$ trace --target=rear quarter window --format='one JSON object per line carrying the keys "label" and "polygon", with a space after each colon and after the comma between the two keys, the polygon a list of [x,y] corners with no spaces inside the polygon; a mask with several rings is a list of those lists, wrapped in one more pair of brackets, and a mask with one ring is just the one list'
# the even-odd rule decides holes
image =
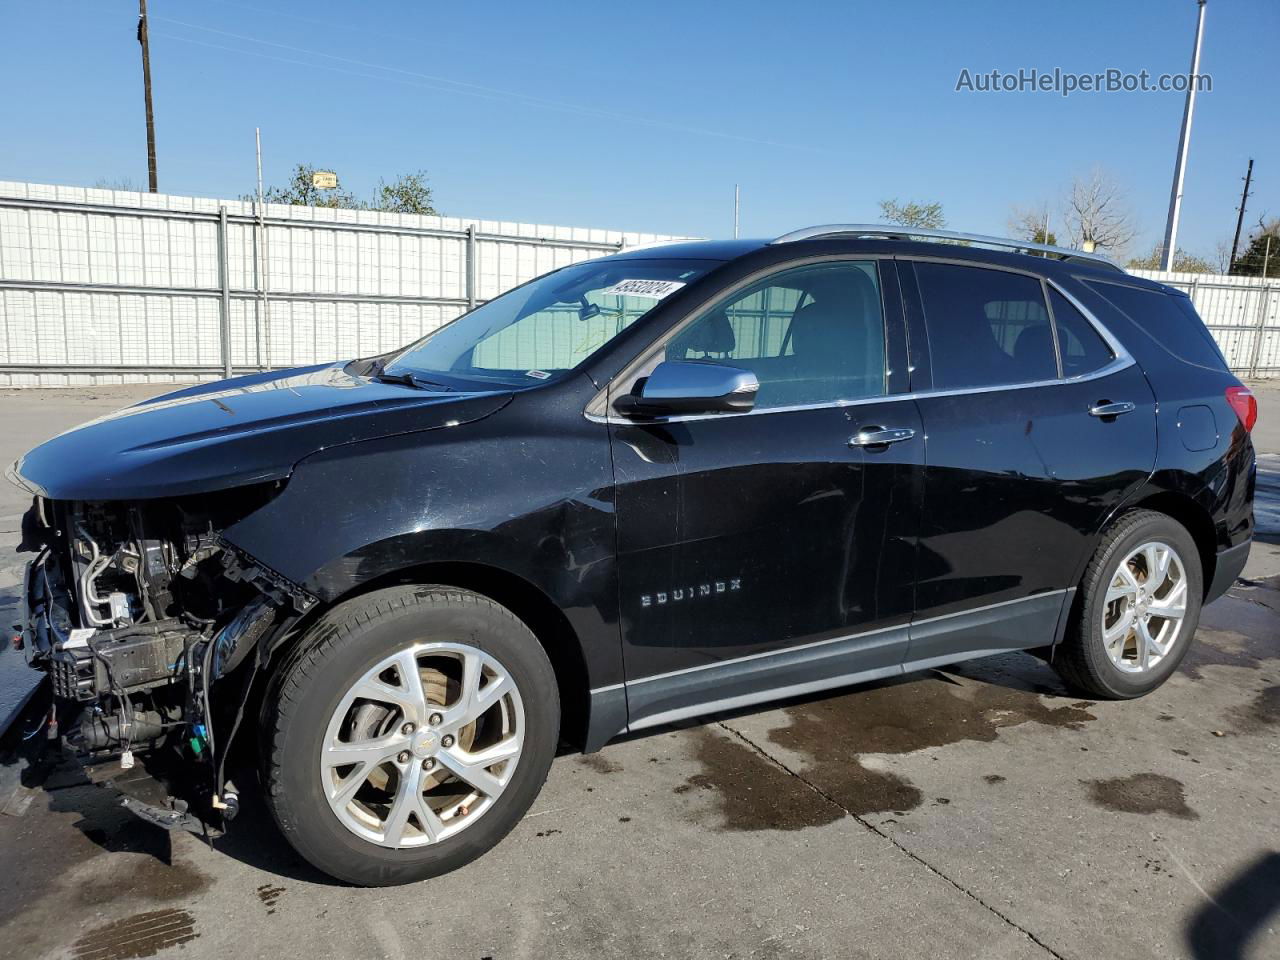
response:
{"label": "rear quarter window", "polygon": [[1229,372],[1229,367],[1220,350],[1187,297],[1107,282],[1086,281],[1087,285],[1124,314],[1166,351],[1184,362],[1218,371]]}

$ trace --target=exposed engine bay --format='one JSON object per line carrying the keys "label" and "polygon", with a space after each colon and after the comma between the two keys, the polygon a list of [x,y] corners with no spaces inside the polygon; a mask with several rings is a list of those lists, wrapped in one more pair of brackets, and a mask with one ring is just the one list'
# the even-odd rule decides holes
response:
{"label": "exposed engine bay", "polygon": [[[38,496],[23,520],[21,549],[38,553],[27,569],[23,594],[25,608],[19,641],[31,665],[48,673],[54,697],[48,729],[89,764],[116,760],[131,768],[136,754],[170,749],[203,769],[210,805],[228,819],[236,812],[237,796],[223,779],[227,751],[243,716],[252,681],[273,637],[280,637],[316,600],[223,541],[221,531],[271,498],[282,484],[268,483],[199,496],[129,503],[52,501]],[[237,673],[247,675],[240,683],[228,679]]]}

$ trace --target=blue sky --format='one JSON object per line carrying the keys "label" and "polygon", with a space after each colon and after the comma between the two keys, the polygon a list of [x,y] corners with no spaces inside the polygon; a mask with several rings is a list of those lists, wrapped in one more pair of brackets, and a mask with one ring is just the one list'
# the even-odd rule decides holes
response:
{"label": "blue sky", "polygon": [[[1196,10],[1193,0],[798,2],[472,3],[228,0],[149,0],[161,191],[227,197],[253,189],[253,127],[262,126],[267,182],[280,182],[297,161],[335,168],[348,189],[367,195],[380,177],[425,167],[442,211],[452,215],[716,236],[731,234],[733,184],[741,183],[743,235],[772,235],[809,223],[877,220],[879,198],[941,200],[953,229],[1004,234],[1011,205],[1057,207],[1072,177],[1100,166],[1125,187],[1141,232],[1133,248],[1148,248],[1162,235],[1183,98],[1180,93],[956,93],[959,70],[1186,71]],[[4,133],[0,140],[0,178],[86,185],[105,177],[146,184],[145,147],[135,4],[128,0],[0,0]],[[1198,98],[1180,239],[1206,257],[1231,233],[1247,157],[1257,160],[1249,215],[1280,214],[1280,123],[1275,122],[1275,50],[1280,37],[1280,4],[1274,0],[1209,0],[1202,71],[1213,76],[1213,91]]]}

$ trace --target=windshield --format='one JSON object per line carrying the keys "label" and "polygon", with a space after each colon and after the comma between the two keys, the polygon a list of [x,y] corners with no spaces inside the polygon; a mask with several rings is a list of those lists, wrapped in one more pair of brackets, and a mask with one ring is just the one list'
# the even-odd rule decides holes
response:
{"label": "windshield", "polygon": [[431,333],[393,357],[385,364],[382,374],[411,373],[424,379],[475,379],[511,385],[532,385],[567,372],[658,305],[662,299],[719,265],[714,261],[642,260],[622,259],[584,262],[550,273],[512,290]]}

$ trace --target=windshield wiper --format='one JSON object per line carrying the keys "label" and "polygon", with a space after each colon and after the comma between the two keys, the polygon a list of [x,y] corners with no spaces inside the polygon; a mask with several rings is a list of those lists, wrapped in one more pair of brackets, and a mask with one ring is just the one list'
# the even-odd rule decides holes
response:
{"label": "windshield wiper", "polygon": [[455,392],[454,388],[445,384],[423,378],[409,370],[393,373],[378,372],[371,379],[380,382],[401,384],[421,389],[436,390],[447,392]]}

